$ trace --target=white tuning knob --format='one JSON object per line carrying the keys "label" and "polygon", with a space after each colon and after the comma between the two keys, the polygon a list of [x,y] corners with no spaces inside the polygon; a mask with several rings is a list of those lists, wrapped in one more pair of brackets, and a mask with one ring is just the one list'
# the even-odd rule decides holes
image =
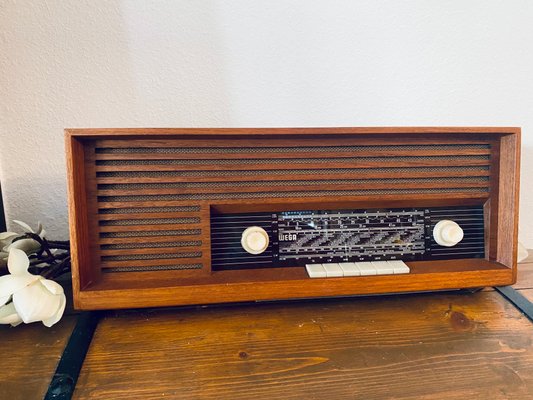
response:
{"label": "white tuning knob", "polygon": [[440,220],[435,226],[433,230],[433,236],[436,243],[442,246],[451,247],[456,245],[463,239],[464,235],[463,229],[455,222],[451,220]]}
{"label": "white tuning knob", "polygon": [[264,252],[267,248],[269,243],[269,237],[267,232],[263,228],[255,226],[253,226],[246,229],[242,234],[241,240],[241,244],[245,251],[251,254],[260,254]]}

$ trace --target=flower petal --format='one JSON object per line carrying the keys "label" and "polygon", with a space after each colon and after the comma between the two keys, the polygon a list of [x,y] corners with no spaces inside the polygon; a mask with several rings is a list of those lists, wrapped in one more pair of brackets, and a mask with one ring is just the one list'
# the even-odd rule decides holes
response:
{"label": "flower petal", "polygon": [[37,281],[32,284],[27,286],[13,294],[13,302],[17,312],[25,323],[40,321],[51,318],[55,315],[60,306],[61,296],[53,295],[38,281]]}
{"label": "flower petal", "polygon": [[26,232],[36,233],[34,231],[29,225],[22,221],[18,220],[14,220],[12,221],[22,227],[25,231]]}
{"label": "flower petal", "polygon": [[55,314],[49,318],[45,319],[42,321],[45,326],[50,327],[52,326],[60,320],[64,312],[66,304],[66,298],[64,294],[58,295],[59,298],[60,296],[60,303],[58,308]]}
{"label": "flower petal", "polygon": [[41,222],[39,220],[38,224],[37,229],[35,233],[42,238],[44,238],[46,234],[46,231],[43,226]]}
{"label": "flower petal", "polygon": [[64,293],[63,287],[55,281],[46,279],[41,279],[41,284],[47,288],[51,293],[55,295],[59,295]]}
{"label": "flower petal", "polygon": [[2,298],[10,296],[17,291],[29,285],[41,277],[27,273],[26,274],[16,275],[6,275],[0,277],[0,297]]}
{"label": "flower petal", "polygon": [[15,326],[21,323],[22,321],[15,308],[13,303],[10,303],[1,307],[0,308],[0,324],[10,324],[13,326]]}
{"label": "flower petal", "polygon": [[0,233],[0,241],[2,242],[11,243],[11,242],[15,237],[20,236],[20,234],[13,232],[4,232]]}
{"label": "flower petal", "polygon": [[23,251],[27,254],[31,254],[34,253],[40,249],[40,244],[36,241],[33,239],[28,238],[24,239],[21,239],[14,242],[9,245],[6,249],[9,251],[12,249],[19,249]]}
{"label": "flower petal", "polygon": [[28,273],[28,269],[30,262],[28,257],[25,252],[16,248],[12,248],[9,253],[8,262],[8,268],[10,273],[14,275],[26,274]]}
{"label": "flower petal", "polygon": [[12,295],[8,295],[6,296],[0,296],[0,307],[6,304],[9,300],[11,296]]}

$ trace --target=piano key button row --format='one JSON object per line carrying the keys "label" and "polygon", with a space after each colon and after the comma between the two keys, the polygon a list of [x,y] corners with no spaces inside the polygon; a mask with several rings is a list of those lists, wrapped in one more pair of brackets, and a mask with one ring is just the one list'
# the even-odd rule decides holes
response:
{"label": "piano key button row", "polygon": [[383,275],[400,274],[406,274],[411,272],[409,268],[402,260],[393,260],[389,261],[357,262],[334,263],[316,264],[307,264],[306,269],[309,277],[314,278],[348,277],[357,276]]}

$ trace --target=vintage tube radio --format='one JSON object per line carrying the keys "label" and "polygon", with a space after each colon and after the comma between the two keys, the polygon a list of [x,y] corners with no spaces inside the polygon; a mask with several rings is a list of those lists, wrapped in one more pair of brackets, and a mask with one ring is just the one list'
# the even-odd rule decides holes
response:
{"label": "vintage tube radio", "polygon": [[471,288],[513,284],[516,278],[520,136],[520,128],[451,128],[124,129],[66,129],[74,301],[78,309],[101,309],[276,300]]}

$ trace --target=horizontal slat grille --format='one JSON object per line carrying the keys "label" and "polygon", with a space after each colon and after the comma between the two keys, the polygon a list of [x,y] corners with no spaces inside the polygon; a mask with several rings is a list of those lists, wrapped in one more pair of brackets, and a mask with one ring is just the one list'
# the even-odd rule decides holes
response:
{"label": "horizontal slat grille", "polygon": [[100,237],[107,238],[119,238],[128,237],[151,236],[170,236],[193,235],[200,235],[201,231],[200,229],[195,229],[193,230],[181,230],[159,231],[139,231],[131,232],[133,231],[117,232],[107,232],[101,233]]}
{"label": "horizontal slat grille", "polygon": [[100,224],[102,226],[118,226],[141,225],[168,224],[176,224],[199,223],[201,218],[197,217],[195,218],[171,218],[149,219],[135,219],[115,220],[101,221]]}
{"label": "horizontal slat grille", "polygon": [[192,253],[186,253],[154,254],[137,254],[127,255],[107,256],[103,256],[102,259],[104,261],[116,261],[139,260],[148,260],[165,259],[186,258],[197,257],[201,257],[202,253],[200,252],[196,252]]}
{"label": "horizontal slat grille", "polygon": [[459,224],[463,230],[464,234],[463,240],[458,244],[452,247],[447,247],[439,246],[436,242],[432,242],[430,251],[433,257],[440,258],[468,258],[477,257],[484,254],[485,245],[484,214],[483,207],[458,208],[448,208],[432,209],[430,221],[431,225],[430,232],[432,232],[435,225],[441,220],[450,219]]}
{"label": "horizontal slat grille", "polygon": [[227,188],[231,188],[271,186],[293,186],[346,185],[352,185],[356,186],[376,184],[398,184],[407,185],[411,184],[418,185],[426,183],[438,183],[445,184],[449,183],[453,186],[454,183],[479,184],[487,185],[488,177],[479,177],[461,178],[449,177],[447,178],[423,178],[391,179],[363,179],[341,180],[304,180],[282,181],[263,181],[259,182],[253,181],[231,182],[213,182],[191,183],[158,183],[104,184],[98,186],[101,192],[113,190],[132,190],[167,189],[208,188],[209,189]]}
{"label": "horizontal slat grille", "polygon": [[264,177],[271,179],[276,176],[282,176],[278,179],[285,179],[290,180],[295,175],[311,176],[316,177],[318,173],[322,176],[360,176],[365,173],[369,176],[393,176],[407,173],[411,176],[487,176],[489,170],[488,166],[445,166],[441,167],[419,167],[405,168],[399,167],[393,168],[368,168],[364,170],[353,168],[322,169],[318,171],[309,169],[275,170],[248,170],[226,171],[131,171],[98,172],[99,182],[106,183],[120,182],[117,178],[135,178],[136,182],[143,178],[153,178],[160,182],[169,182],[168,178],[196,178],[200,181],[217,177],[231,178],[231,180],[237,180],[242,177],[253,176],[257,181],[257,177]]}
{"label": "horizontal slat grille", "polygon": [[138,266],[118,267],[114,267],[108,268],[103,272],[143,272],[154,271],[177,270],[184,270],[199,269],[203,268],[203,264],[178,264],[174,265],[149,266]]}
{"label": "horizontal slat grille", "polygon": [[177,247],[199,246],[203,243],[200,241],[185,241],[183,242],[175,241],[173,242],[166,242],[144,243],[139,243],[105,244],[101,245],[101,250],[122,249],[136,249],[147,248],[152,249],[170,247],[168,246]]}
{"label": "horizontal slat grille", "polygon": [[[402,156],[380,157],[353,157],[311,158],[292,158],[238,159],[173,159],[115,160],[105,160],[96,162],[96,166],[144,166],[167,165],[184,165],[189,166],[194,165],[198,166],[223,165],[231,166],[238,165],[266,165],[291,163],[300,164],[325,164],[344,163],[361,164],[368,163],[371,165],[383,163],[393,164],[394,163],[419,164],[423,165],[426,162],[445,164],[449,159],[449,155],[443,156]],[[484,155],[475,155],[471,156],[456,156],[455,160],[459,162],[467,163],[471,165],[481,165],[488,160],[488,156]]]}
{"label": "horizontal slat grille", "polygon": [[99,215],[100,243],[100,252],[101,264],[104,272],[129,272],[200,269],[204,267],[203,260],[201,229],[199,226],[201,206],[163,206],[151,205],[146,207],[115,207],[101,208]]}
{"label": "horizontal slat grille", "polygon": [[210,258],[208,240],[202,229],[210,224],[200,202],[226,200],[345,197],[422,194],[447,194],[463,196],[487,196],[489,191],[490,144],[464,141],[458,143],[420,144],[413,140],[388,144],[365,144],[356,137],[331,139],[301,137],[301,144],[278,138],[191,140],[96,140],[95,145],[95,162],[100,254],[103,268],[108,272],[204,269]]}
{"label": "horizontal slat grille", "polygon": [[180,207],[156,207],[134,208],[121,208],[103,209],[99,212],[102,214],[123,214],[146,213],[171,213],[178,212],[199,211],[201,207],[197,206],[184,206]]}

